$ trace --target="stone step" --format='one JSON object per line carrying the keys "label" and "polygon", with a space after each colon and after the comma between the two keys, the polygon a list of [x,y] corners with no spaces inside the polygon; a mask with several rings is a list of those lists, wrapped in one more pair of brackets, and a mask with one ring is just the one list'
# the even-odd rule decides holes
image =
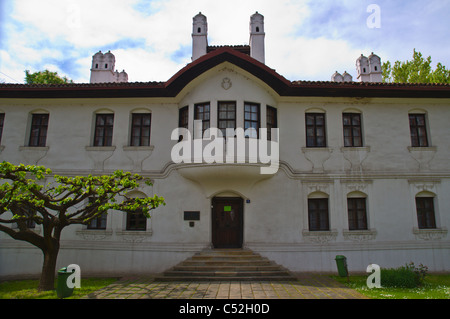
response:
{"label": "stone step", "polygon": [[199,252],[163,273],[157,280],[166,281],[181,281],[185,280],[194,281],[246,281],[251,280],[266,281],[275,280],[279,281],[296,280],[294,276],[292,276],[288,270],[268,259],[247,249],[210,249]]}
{"label": "stone step", "polygon": [[239,266],[233,265],[222,265],[224,264],[216,265],[189,265],[184,264],[178,265],[173,267],[172,270],[185,271],[236,271],[240,270],[247,271],[270,271],[279,270],[280,266],[275,264],[263,265],[257,266],[259,265],[243,265]]}
{"label": "stone step", "polygon": [[236,267],[243,266],[266,266],[273,265],[273,263],[269,260],[256,260],[252,261],[246,260],[185,260],[182,265],[197,266],[238,266]]}
{"label": "stone step", "polygon": [[187,271],[173,270],[171,271],[166,271],[165,274],[167,276],[187,276],[191,277],[206,276],[220,276],[224,277],[231,276],[240,277],[249,276],[253,277],[260,276],[288,276],[290,272],[277,270],[273,271],[244,271],[240,270],[234,271],[226,271],[220,270],[214,271]]}
{"label": "stone step", "polygon": [[195,254],[195,256],[213,256],[228,255],[226,256],[235,255],[241,255],[245,256],[246,255],[250,255],[259,256],[252,251],[247,249],[210,249],[208,250],[204,250]]}
{"label": "stone step", "polygon": [[196,277],[192,276],[193,277],[177,276],[161,276],[156,278],[157,281],[189,281],[258,281],[262,282],[271,281],[296,281],[297,279],[292,276],[244,276],[240,277],[234,276],[200,276]]}

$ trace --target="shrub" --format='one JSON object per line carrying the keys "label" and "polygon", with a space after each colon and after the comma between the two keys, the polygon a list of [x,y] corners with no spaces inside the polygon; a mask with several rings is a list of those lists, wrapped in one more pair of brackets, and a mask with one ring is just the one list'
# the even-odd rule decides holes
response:
{"label": "shrub", "polygon": [[422,285],[424,279],[428,270],[429,269],[421,264],[417,268],[412,261],[410,263],[398,268],[381,269],[381,287],[386,287],[415,288]]}

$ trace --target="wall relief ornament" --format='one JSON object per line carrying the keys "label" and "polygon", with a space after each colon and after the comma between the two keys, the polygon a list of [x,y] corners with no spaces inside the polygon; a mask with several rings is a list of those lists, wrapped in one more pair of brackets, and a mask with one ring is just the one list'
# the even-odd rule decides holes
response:
{"label": "wall relief ornament", "polygon": [[226,77],[222,80],[222,84],[221,85],[223,89],[227,90],[231,88],[232,87],[232,83],[230,79],[227,77]]}
{"label": "wall relief ornament", "polygon": [[334,230],[326,231],[313,231],[303,230],[302,234],[306,242],[314,243],[319,244],[326,244],[332,241],[336,241],[337,236],[338,232]]}

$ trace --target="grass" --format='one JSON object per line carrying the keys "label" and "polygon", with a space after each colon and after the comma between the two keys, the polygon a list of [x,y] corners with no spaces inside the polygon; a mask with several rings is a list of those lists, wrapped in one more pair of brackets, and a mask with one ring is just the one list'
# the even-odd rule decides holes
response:
{"label": "grass", "polygon": [[349,282],[347,282],[347,278],[336,276],[331,276],[336,280],[349,287],[350,288],[354,289],[368,297],[374,299],[450,299],[450,274],[440,275],[432,275],[430,274],[425,277],[423,285],[417,288],[373,288],[371,289],[367,287],[367,276],[349,276]]}
{"label": "grass", "polygon": [[[0,299],[58,299],[56,290],[50,291],[45,291],[41,292],[37,290],[39,280],[18,280],[16,281],[10,281],[0,282]],[[65,299],[78,299],[110,284],[118,280],[118,278],[81,278],[81,288],[74,288],[72,296]]]}

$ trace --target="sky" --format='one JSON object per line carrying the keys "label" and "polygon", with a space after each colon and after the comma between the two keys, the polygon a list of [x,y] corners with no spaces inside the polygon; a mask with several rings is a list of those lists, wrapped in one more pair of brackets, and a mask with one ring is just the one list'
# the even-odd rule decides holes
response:
{"label": "sky", "polygon": [[24,83],[25,69],[34,72],[47,69],[80,83],[89,83],[92,56],[99,51],[106,52],[110,50],[115,56],[117,71],[126,70],[130,82],[166,81],[187,64],[191,62],[192,50],[192,19],[199,11],[208,18],[208,45],[240,45],[249,43],[249,23],[251,14],[258,12],[264,16],[265,28],[265,61],[267,65],[289,80],[329,81],[334,71],[350,73],[356,82],[355,60],[362,54],[368,56],[373,52],[384,61],[405,61],[411,59],[414,48],[426,57],[431,56],[434,68],[438,61],[450,69],[450,0],[229,0],[225,1],[195,0],[0,0],[0,83]]}

